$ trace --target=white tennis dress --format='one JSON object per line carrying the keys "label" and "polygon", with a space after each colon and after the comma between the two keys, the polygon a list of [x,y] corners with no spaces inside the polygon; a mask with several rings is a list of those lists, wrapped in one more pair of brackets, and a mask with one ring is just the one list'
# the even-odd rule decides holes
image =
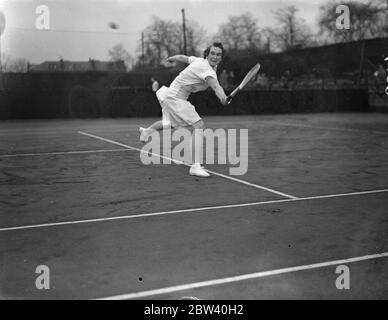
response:
{"label": "white tennis dress", "polygon": [[208,86],[205,80],[208,76],[217,79],[216,71],[210,65],[207,59],[191,56],[189,58],[189,64],[173,81],[170,85],[170,87],[162,86],[156,93],[162,109],[162,119],[163,125],[174,127],[192,125],[202,119],[201,118],[196,111],[194,106],[187,100],[191,93],[207,90]]}

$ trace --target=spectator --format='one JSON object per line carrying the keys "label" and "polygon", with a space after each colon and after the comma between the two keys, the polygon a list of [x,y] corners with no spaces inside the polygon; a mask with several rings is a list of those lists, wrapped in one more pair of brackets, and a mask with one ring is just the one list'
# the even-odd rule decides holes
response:
{"label": "spectator", "polygon": [[256,82],[255,80],[254,86],[259,87],[267,87],[269,85],[269,81],[266,75],[263,73],[264,74],[259,74],[257,77]]}
{"label": "spectator", "polygon": [[384,77],[385,79],[386,71],[383,66],[384,65],[379,64],[378,69],[374,72],[374,76],[377,77]]}
{"label": "spectator", "polygon": [[157,80],[153,77],[151,77],[152,87],[152,91],[155,92],[159,89],[159,84]]}
{"label": "spectator", "polygon": [[221,86],[225,90],[227,90],[229,86],[228,77],[227,71],[224,69],[223,69],[221,74],[219,78],[220,79],[219,82]]}
{"label": "spectator", "polygon": [[235,76],[233,71],[230,71],[228,77],[228,84],[233,85],[235,84]]}

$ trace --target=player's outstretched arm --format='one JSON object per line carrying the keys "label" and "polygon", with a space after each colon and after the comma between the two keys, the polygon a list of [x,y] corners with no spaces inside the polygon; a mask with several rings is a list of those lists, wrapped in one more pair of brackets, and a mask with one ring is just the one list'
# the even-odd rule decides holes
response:
{"label": "player's outstretched arm", "polygon": [[225,105],[227,104],[227,97],[224,91],[224,90],[219,83],[218,80],[212,77],[206,77],[206,79],[205,79],[210,88],[214,91],[216,95],[219,99],[222,104]]}
{"label": "player's outstretched arm", "polygon": [[174,62],[182,62],[188,64],[189,64],[189,57],[185,55],[176,55],[174,56],[169,57],[168,56],[167,61],[171,63]]}

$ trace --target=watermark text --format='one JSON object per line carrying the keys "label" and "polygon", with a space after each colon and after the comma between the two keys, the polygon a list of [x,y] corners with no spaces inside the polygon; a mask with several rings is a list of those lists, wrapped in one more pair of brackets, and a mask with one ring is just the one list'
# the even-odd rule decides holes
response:
{"label": "watermark text", "polygon": [[[220,165],[230,164],[229,175],[244,175],[248,169],[248,129],[220,129],[215,130],[209,129],[195,129],[193,133],[189,130],[185,128],[180,128],[173,131],[169,129],[164,129],[160,135],[158,131],[152,132],[148,137],[147,143],[143,147],[140,156],[141,162],[146,165],[153,164],[159,164],[184,163],[188,164],[192,163],[194,159],[193,154],[197,154],[196,159],[199,159],[201,163],[210,164],[222,164]],[[195,143],[192,138],[198,137],[203,140],[203,147],[197,151]],[[178,142],[173,147],[174,142]],[[203,152],[205,149],[205,157]]]}

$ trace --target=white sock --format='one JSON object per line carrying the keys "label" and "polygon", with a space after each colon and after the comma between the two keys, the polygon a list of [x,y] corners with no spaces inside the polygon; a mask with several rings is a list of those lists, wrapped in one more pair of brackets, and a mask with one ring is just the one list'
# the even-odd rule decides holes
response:
{"label": "white sock", "polygon": [[194,147],[193,144],[193,140],[191,145],[193,152],[192,156],[193,158],[193,163],[197,163],[200,164],[202,160],[203,154],[202,155],[203,149],[203,130],[201,129],[194,129],[194,131],[192,135],[192,138],[194,138]]}

